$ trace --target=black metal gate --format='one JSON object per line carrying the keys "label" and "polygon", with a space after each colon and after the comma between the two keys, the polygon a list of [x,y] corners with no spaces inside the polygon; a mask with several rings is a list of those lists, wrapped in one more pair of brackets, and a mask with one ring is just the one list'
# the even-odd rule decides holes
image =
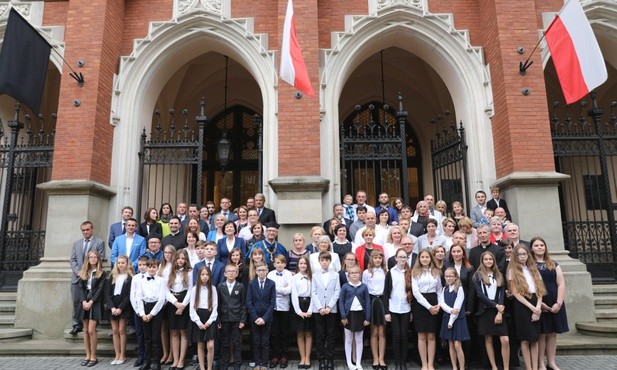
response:
{"label": "black metal gate", "polygon": [[399,94],[399,110],[394,114],[386,104],[379,109],[374,103],[363,107],[357,104],[355,117],[352,122],[340,124],[341,191],[352,194],[361,189],[367,192],[369,204],[376,204],[374,196],[385,191],[392,197],[401,197],[407,205],[409,202],[409,189],[407,153],[406,121],[407,113],[402,106],[402,98]]}
{"label": "black metal gate", "polygon": [[[139,194],[138,205],[136,216],[141,218],[141,211],[151,206],[157,207],[166,202],[176,205],[180,202],[187,202],[201,204],[202,196],[202,177],[203,139],[204,127],[208,120],[205,114],[205,100],[201,100],[200,114],[195,118],[196,126],[189,120],[187,108],[182,111],[183,121],[180,127],[176,125],[174,109],[169,110],[169,119],[167,123],[162,122],[159,110],[154,112],[154,125],[148,141],[145,127],[141,137],[139,182],[142,190]],[[200,189],[200,191],[193,191],[193,189]]]}
{"label": "black metal gate", "polygon": [[53,155],[55,115],[52,115],[52,122],[45,123],[42,116],[33,119],[28,115],[24,116],[26,130],[22,131],[24,126],[19,117],[20,109],[17,105],[15,120],[9,121],[10,135],[6,135],[0,121],[0,177],[2,204],[2,210],[0,228],[0,291],[16,291],[18,281],[22,276],[24,271],[37,263],[44,254],[45,240],[47,198],[42,191],[37,189],[37,185],[50,180]]}
{"label": "black metal gate", "polygon": [[615,222],[617,207],[613,199],[617,199],[617,118],[615,114],[617,102],[611,103],[611,116],[605,123],[602,119],[603,109],[599,107],[593,93],[591,108],[587,111],[588,103],[584,101],[577,107],[561,107],[559,103],[554,103],[551,121],[551,131],[557,172],[568,174],[570,178],[562,182],[559,187],[562,222],[565,246],[571,256],[584,262],[594,281],[599,282],[603,281],[614,282],[617,277],[617,226]]}
{"label": "black metal gate", "polygon": [[434,199],[444,200],[449,208],[453,201],[459,201],[463,203],[466,210],[470,204],[469,200],[467,164],[467,146],[465,142],[465,130],[461,121],[457,129],[456,121],[450,112],[447,110],[430,121],[436,126],[436,132],[435,139],[431,141],[431,149],[433,176],[434,192]]}

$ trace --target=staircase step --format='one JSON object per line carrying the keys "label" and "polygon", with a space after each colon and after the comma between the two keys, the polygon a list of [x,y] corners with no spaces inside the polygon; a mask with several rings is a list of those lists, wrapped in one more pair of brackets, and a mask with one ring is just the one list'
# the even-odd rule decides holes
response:
{"label": "staircase step", "polygon": [[15,292],[0,292],[0,302],[5,301],[11,301],[15,302],[17,298],[17,293]]}
{"label": "staircase step", "polygon": [[0,328],[4,328],[11,327],[14,325],[15,318],[14,314],[0,314]]}
{"label": "staircase step", "polygon": [[611,337],[601,337],[588,335],[584,335],[577,333],[570,332],[568,333],[557,335],[557,355],[617,355],[617,338]]}
{"label": "staircase step", "polygon": [[[98,327],[97,330],[97,337],[99,343],[113,343],[112,334],[112,330],[109,328],[102,328]],[[74,336],[70,334],[71,329],[64,329],[64,339],[69,343],[75,344],[76,343],[83,343],[83,338],[84,334],[83,331]],[[129,341],[134,341],[134,335],[129,337]]]}
{"label": "staircase step", "polygon": [[15,302],[3,301],[5,302],[0,302],[0,313],[14,313],[16,308],[16,304]]}
{"label": "staircase step", "polygon": [[605,309],[616,308],[617,306],[617,295],[615,296],[604,296],[596,297],[594,300],[594,304],[597,309]]}
{"label": "staircase step", "polygon": [[4,328],[0,328],[0,342],[15,342],[27,340],[32,338],[33,329],[22,329]]}
{"label": "staircase step", "polygon": [[579,333],[585,335],[604,337],[610,337],[617,338],[617,322],[598,322],[596,323],[576,323],[576,327]]}
{"label": "staircase step", "polygon": [[617,323],[617,308],[611,308],[609,309],[596,309],[596,317],[597,321],[616,321]]}
{"label": "staircase step", "polygon": [[593,289],[594,297],[597,297],[607,295],[617,296],[617,284],[605,284],[601,285],[593,285]]}

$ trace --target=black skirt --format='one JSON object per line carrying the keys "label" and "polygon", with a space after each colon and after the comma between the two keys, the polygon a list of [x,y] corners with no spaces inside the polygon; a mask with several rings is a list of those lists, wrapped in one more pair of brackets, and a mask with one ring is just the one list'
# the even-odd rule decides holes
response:
{"label": "black skirt", "polygon": [[371,324],[376,325],[386,325],[385,316],[385,309],[383,303],[382,296],[374,296],[372,295],[370,296],[372,304],[371,307],[372,307],[371,318]]}
{"label": "black skirt", "polygon": [[[202,342],[206,342],[210,340],[214,340],[217,335],[216,320],[206,330],[202,330],[193,322],[191,323],[190,330],[188,336],[193,343]],[[202,323],[206,323],[211,315],[211,310],[205,309],[197,309],[196,311]]]}
{"label": "black skirt", "polygon": [[[169,330],[183,330],[188,329],[190,320],[189,315],[189,307],[187,306],[180,315],[176,315],[177,308],[173,304],[169,303],[167,306],[167,316],[169,323]],[[183,291],[175,295],[176,299],[180,302],[184,299],[188,291]]]}
{"label": "black skirt", "polygon": [[[417,302],[412,303],[412,312],[414,325],[416,332],[422,333],[427,332],[437,333],[438,325],[438,316],[431,314],[429,310]],[[436,293],[422,293],[423,297],[433,306],[438,304],[437,295]]]}
{"label": "black skirt", "polygon": [[[293,327],[293,331],[298,332],[313,332],[313,317],[305,318],[299,316],[294,312],[292,323]],[[310,312],[310,308],[311,298],[309,297],[298,297],[300,310],[303,312]]]}
{"label": "black skirt", "polygon": [[347,317],[348,322],[346,326],[343,326],[344,328],[353,332],[358,332],[364,330],[364,325],[365,315],[363,311],[350,311]]}
{"label": "black skirt", "polygon": [[[515,299],[513,307],[513,317],[516,328],[516,334],[518,339],[523,341],[532,342],[538,341],[540,332],[540,320],[533,322],[531,321],[532,311],[522,303]],[[534,307],[537,303],[537,297],[535,293],[533,293],[530,299],[527,299]]]}
{"label": "black skirt", "polygon": [[479,316],[478,321],[478,334],[482,335],[501,336],[508,336],[507,324],[504,316],[501,324],[497,325],[494,322],[497,312],[498,312],[496,308],[486,308],[483,313]]}
{"label": "black skirt", "polygon": [[[83,309],[83,305],[80,304],[80,317],[84,320],[91,320],[100,321],[103,317],[103,301],[94,301],[90,309],[86,311]],[[91,294],[88,290],[86,297],[91,296]]]}
{"label": "black skirt", "polygon": [[[127,307],[123,310],[119,316],[115,316],[111,314],[111,308],[109,308],[109,318],[112,320],[129,319],[127,318],[132,317],[133,313],[132,307],[131,305],[127,305]],[[120,295],[114,295],[116,296],[112,296],[112,300],[114,307],[112,308],[114,308],[118,307],[121,302],[122,298]]]}

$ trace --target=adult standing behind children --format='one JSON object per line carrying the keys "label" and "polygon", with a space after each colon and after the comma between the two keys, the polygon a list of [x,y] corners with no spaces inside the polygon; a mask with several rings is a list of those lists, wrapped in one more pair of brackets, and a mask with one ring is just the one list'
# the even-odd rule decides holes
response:
{"label": "adult standing behind children", "polygon": [[83,330],[82,325],[82,321],[79,316],[81,304],[79,297],[79,273],[85,261],[86,263],[88,253],[92,250],[96,250],[104,260],[105,254],[105,245],[103,240],[94,236],[94,227],[91,221],[84,221],[80,226],[82,237],[73,243],[70,259],[70,263],[73,273],[71,279],[71,296],[73,301],[72,326],[70,334],[74,336]]}

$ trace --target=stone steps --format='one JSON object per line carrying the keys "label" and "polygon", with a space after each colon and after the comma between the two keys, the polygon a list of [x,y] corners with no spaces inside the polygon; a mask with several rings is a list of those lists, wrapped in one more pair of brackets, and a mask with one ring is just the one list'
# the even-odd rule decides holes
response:
{"label": "stone steps", "polygon": [[[611,284],[602,284],[600,285],[593,285],[594,302],[596,317],[596,322],[584,322],[575,324],[578,334],[586,336],[605,338],[617,338],[617,285]],[[606,350],[606,346],[602,346],[602,350]]]}
{"label": "stone steps", "polygon": [[605,322],[598,322],[596,323],[576,323],[576,327],[579,334],[601,337],[606,337],[617,338],[617,323]]}
{"label": "stone steps", "polygon": [[0,295],[0,342],[4,343],[9,342],[18,342],[33,338],[32,337],[33,331],[32,329],[20,329],[14,328],[15,314],[17,294],[13,292],[2,292]]}

